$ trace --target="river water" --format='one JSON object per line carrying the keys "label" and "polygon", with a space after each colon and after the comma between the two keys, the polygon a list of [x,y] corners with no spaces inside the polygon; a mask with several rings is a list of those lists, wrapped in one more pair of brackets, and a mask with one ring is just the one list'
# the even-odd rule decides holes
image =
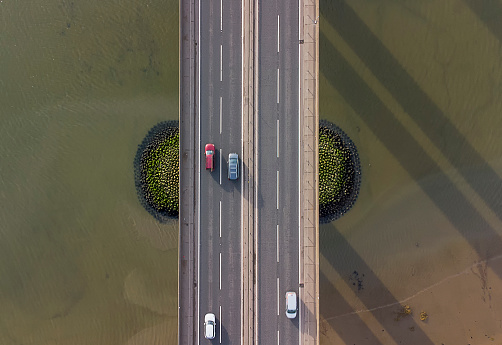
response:
{"label": "river water", "polygon": [[[320,265],[321,331],[323,344],[479,344],[500,342],[502,338],[501,304],[493,301],[502,288],[500,257],[502,253],[502,96],[502,3],[495,1],[409,1],[320,0],[320,117],[336,124],[351,137],[359,151],[362,169],[362,184],[358,200],[352,210],[340,219],[320,228]],[[411,316],[398,315],[402,304],[408,304],[414,312]],[[420,311],[425,311],[429,317],[425,322],[420,320]]]}
{"label": "river water", "polygon": [[[321,226],[321,343],[326,344],[451,344],[499,340],[502,307],[496,297],[501,288],[502,267],[496,265],[501,253],[502,212],[500,198],[502,170],[502,30],[498,22],[501,4],[493,0],[478,8],[475,1],[353,1],[322,0],[320,19],[320,117],[336,124],[349,135],[359,149],[363,178],[359,199],[352,210],[335,222]],[[136,148],[151,127],[161,121],[178,119],[178,1],[76,1],[50,0],[39,2],[0,0],[0,220],[0,344],[175,344],[177,328],[177,223],[160,225],[140,206],[135,193],[132,164]],[[408,303],[414,311],[413,317],[396,318],[401,303]],[[430,317],[424,324],[416,316],[422,308]]]}
{"label": "river water", "polygon": [[0,344],[104,344],[176,343],[177,325],[177,223],[160,225],[139,204],[134,186],[133,161],[137,147],[152,126],[161,121],[178,119],[178,1],[95,0],[77,1],[54,0],[36,1],[1,0],[0,5],[0,204]]}

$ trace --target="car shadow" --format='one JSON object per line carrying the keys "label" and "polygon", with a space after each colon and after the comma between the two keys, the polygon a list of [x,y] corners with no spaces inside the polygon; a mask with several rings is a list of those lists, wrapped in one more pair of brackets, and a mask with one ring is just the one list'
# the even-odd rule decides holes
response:
{"label": "car shadow", "polygon": [[[222,325],[221,328],[221,343],[224,344],[230,344],[230,338],[225,326]],[[220,339],[220,333],[219,327],[217,330],[215,339],[213,341],[217,343],[220,343],[219,339]],[[217,324],[219,325],[220,320],[217,320]]]}

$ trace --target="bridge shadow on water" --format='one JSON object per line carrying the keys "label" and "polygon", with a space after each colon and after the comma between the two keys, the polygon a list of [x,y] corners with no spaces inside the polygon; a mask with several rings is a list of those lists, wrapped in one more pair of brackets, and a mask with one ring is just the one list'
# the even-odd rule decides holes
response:
{"label": "bridge shadow on water", "polygon": [[495,0],[463,0],[466,4],[478,17],[486,26],[498,39],[502,44],[502,5],[499,1]]}
{"label": "bridge shadow on water", "polygon": [[[383,305],[395,304],[392,311],[398,311],[400,307],[399,301],[395,298],[385,285],[339,231],[334,226],[328,233],[323,235],[321,239],[320,250],[322,256],[328,261],[330,266],[342,277],[348,277],[354,272],[359,272],[360,276],[364,275],[366,289],[359,291],[357,280],[353,280],[357,296],[364,305],[366,309],[370,310]],[[330,315],[323,315],[328,321],[340,315],[346,316],[352,313],[350,330],[357,329],[357,337],[366,339],[366,344],[382,344],[365,322],[359,316],[321,269],[320,276],[320,290],[329,290],[329,298],[324,298],[321,294],[321,312],[325,310],[330,312]],[[430,345],[434,344],[416,322],[413,318],[409,317],[397,323],[394,317],[389,317],[389,313],[384,313],[372,310],[368,311],[382,326],[382,332],[386,332],[397,344],[408,343]],[[354,334],[347,334],[348,330],[339,326],[336,322],[330,322],[330,325],[343,340],[347,344],[353,344]],[[415,329],[412,333],[409,328]],[[332,311],[336,311],[334,317]]]}
{"label": "bridge shadow on water", "polygon": [[[436,163],[359,75],[336,47],[322,32],[320,38],[320,71],[331,85],[342,97],[413,179],[434,204],[477,253],[481,259],[487,259],[502,252],[502,241],[498,233],[472,205],[448,176],[444,174]],[[342,0],[321,0],[321,10],[323,17],[338,33],[372,73],[449,161],[498,219],[502,221],[502,182],[500,177],[413,79],[384,45],[371,31],[353,9]],[[336,229],[333,233],[320,238],[321,242],[328,242],[336,247],[321,253],[340,275],[348,269],[342,265],[348,261],[358,267],[373,283],[372,289],[376,289],[387,303],[397,303],[397,301],[364,261]],[[321,311],[337,309],[335,303],[349,308],[348,303],[340,296],[334,300],[321,302]],[[384,326],[396,342],[400,343],[400,336],[379,313],[371,313]],[[431,339],[416,326],[412,337],[420,344],[432,344]],[[461,167],[478,166],[483,172],[483,180],[465,172]],[[500,40],[502,34],[502,25],[491,18],[487,24]],[[338,251],[339,245],[349,257],[342,260],[335,259],[331,253]],[[432,172],[440,173],[433,183],[425,182],[423,178]],[[369,294],[361,294],[361,300],[368,309],[374,306],[372,300],[364,298]],[[371,337],[371,333],[361,319],[361,330]],[[321,285],[331,286],[329,280],[321,274]],[[502,279],[502,271],[493,267],[495,273]],[[376,338],[370,343],[379,344]],[[343,334],[343,330],[335,330],[339,334]]]}

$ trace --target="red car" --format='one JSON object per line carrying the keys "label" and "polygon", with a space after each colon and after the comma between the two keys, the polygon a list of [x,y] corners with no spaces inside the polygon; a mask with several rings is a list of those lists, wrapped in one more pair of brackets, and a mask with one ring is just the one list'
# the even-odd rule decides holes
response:
{"label": "red car", "polygon": [[214,164],[215,150],[215,146],[212,144],[206,144],[205,147],[206,167],[206,169],[210,169],[211,171],[211,173],[214,169]]}

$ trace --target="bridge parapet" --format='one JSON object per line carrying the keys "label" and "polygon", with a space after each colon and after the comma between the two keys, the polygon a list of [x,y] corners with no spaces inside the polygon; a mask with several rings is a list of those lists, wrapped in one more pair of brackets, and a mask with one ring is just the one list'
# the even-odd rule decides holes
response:
{"label": "bridge parapet", "polygon": [[196,237],[195,229],[196,223],[196,211],[195,202],[198,197],[196,193],[195,162],[196,157],[195,138],[197,126],[195,112],[196,87],[195,80],[196,47],[195,42],[195,0],[180,0],[179,5],[180,27],[179,50],[180,57],[179,68],[179,101],[180,159],[179,164],[180,168],[179,209],[178,278],[178,345],[190,345],[195,344],[196,334],[194,315],[198,307],[194,298],[196,291],[195,269],[196,265],[195,249]]}

